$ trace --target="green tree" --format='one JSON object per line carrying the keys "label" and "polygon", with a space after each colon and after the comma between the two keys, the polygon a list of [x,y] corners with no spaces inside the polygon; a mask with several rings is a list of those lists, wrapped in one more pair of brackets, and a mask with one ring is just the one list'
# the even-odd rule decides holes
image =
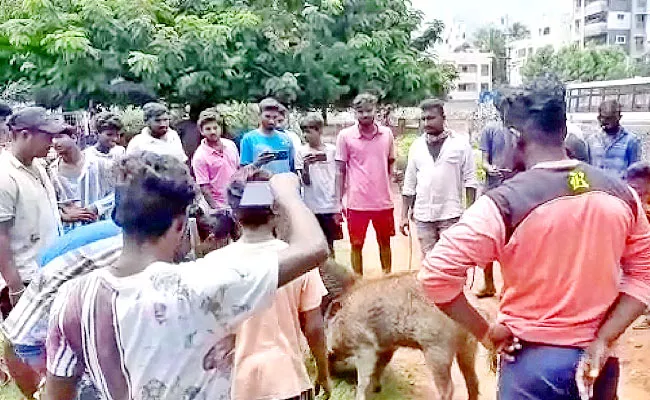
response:
{"label": "green tree", "polygon": [[556,75],[564,81],[581,81],[585,82],[626,78],[634,75],[635,69],[622,49],[613,47],[591,48],[582,50],[575,46],[569,46],[556,51],[549,47],[539,49],[533,57],[529,58],[522,68],[521,72],[524,79],[531,79],[545,73],[551,73]]}
{"label": "green tree", "polygon": [[527,26],[520,22],[515,22],[510,28],[510,36],[513,40],[517,40],[530,38],[531,34],[531,33]]}
{"label": "green tree", "polygon": [[173,103],[212,104],[230,100],[253,101],[267,95],[275,95],[285,102],[303,107],[347,104],[354,95],[364,90],[373,90],[390,102],[412,102],[417,97],[441,93],[450,87],[454,73],[425,57],[424,52],[439,36],[442,26],[439,22],[432,23],[419,41],[412,42],[410,38],[421,22],[421,14],[411,9],[407,0],[247,0],[25,0],[20,2],[0,0],[0,62],[7,66],[0,73],[3,82],[25,81],[38,90],[43,102],[51,106],[84,107],[91,101],[114,104],[141,103],[155,97],[162,97]]}
{"label": "green tree", "polygon": [[492,63],[493,75],[493,83],[498,84],[502,84],[507,82],[507,72],[506,68],[507,62],[506,36],[502,30],[494,26],[485,26],[478,29],[474,36],[473,44],[482,51],[493,53]]}

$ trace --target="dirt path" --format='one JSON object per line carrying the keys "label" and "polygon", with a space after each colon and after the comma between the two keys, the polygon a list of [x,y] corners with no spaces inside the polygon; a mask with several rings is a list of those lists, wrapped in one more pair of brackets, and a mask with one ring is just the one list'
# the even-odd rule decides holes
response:
{"label": "dirt path", "polygon": [[[643,400],[650,399],[650,330],[636,331],[629,329],[619,342],[619,355],[621,359],[621,380],[619,386],[619,397],[623,400]],[[433,384],[432,377],[426,366],[421,352],[415,350],[403,349],[397,352],[389,368],[407,379],[412,389],[412,399],[438,399],[437,392]],[[481,347],[476,367],[479,376],[481,400],[496,400],[496,377],[490,372],[485,350]],[[369,278],[382,276],[374,231],[370,228],[364,249],[364,275]],[[394,272],[409,270],[409,239],[398,233],[392,242]],[[455,387],[454,400],[467,399],[467,394],[463,380],[458,367],[454,365],[452,375]],[[342,263],[349,264],[350,245],[347,239],[337,242],[336,246],[337,260]],[[412,270],[418,269],[420,262],[420,252],[416,237],[412,241]],[[497,299],[487,299],[480,302],[486,309],[497,310]],[[478,271],[474,279],[474,292],[483,283],[482,274]],[[396,223],[399,223],[399,204],[402,200],[396,197]],[[501,282],[501,278],[497,270],[496,274],[497,287]]]}

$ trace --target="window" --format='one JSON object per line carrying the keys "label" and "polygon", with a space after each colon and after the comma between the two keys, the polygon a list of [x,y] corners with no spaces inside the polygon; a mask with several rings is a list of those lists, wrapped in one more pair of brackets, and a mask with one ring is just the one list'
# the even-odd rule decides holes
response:
{"label": "window", "polygon": [[636,15],[636,28],[639,29],[644,29],[645,27],[646,15],[644,14],[638,14],[640,15]]}
{"label": "window", "polygon": [[489,84],[487,83],[482,83],[481,86],[481,91],[488,91],[489,89]]}
{"label": "window", "polygon": [[635,49],[640,52],[642,52],[644,49],[644,37],[640,36],[636,36],[638,37],[635,37]]}
{"label": "window", "polygon": [[481,76],[489,76],[489,66],[488,64],[485,64],[481,65]]}
{"label": "window", "polygon": [[550,27],[545,27],[543,30],[543,35],[545,36],[550,34]]}
{"label": "window", "polygon": [[517,57],[522,58],[526,57],[526,49],[519,49],[517,52]]}
{"label": "window", "polygon": [[459,84],[458,87],[458,91],[461,92],[468,92],[475,91],[476,89],[476,84],[472,83],[467,83],[463,84]]}
{"label": "window", "polygon": [[458,67],[460,67],[460,71],[463,73],[476,73],[477,71],[477,67],[476,65],[468,64],[462,64]]}
{"label": "window", "polygon": [[634,95],[633,110],[636,111],[643,111],[647,112],[650,111],[650,85],[640,85],[635,87],[634,91]]}
{"label": "window", "polygon": [[625,20],[625,15],[623,14],[617,14],[617,19],[620,21]]}
{"label": "window", "polygon": [[615,43],[618,44],[626,44],[626,36],[622,35],[616,35],[615,39]]}
{"label": "window", "polygon": [[528,55],[529,57],[533,55],[533,51],[534,51],[532,47],[528,48]]}

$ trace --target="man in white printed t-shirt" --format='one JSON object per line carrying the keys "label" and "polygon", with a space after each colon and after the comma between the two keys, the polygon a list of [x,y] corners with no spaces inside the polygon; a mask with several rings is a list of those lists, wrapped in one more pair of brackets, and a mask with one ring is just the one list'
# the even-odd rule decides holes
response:
{"label": "man in white printed t-shirt", "polygon": [[328,242],[331,257],[334,257],[334,241],[343,239],[341,205],[336,194],[336,146],[322,142],[322,134],[324,123],[322,116],[317,113],[311,113],[301,120],[301,128],[305,133],[307,144],[300,146],[297,152],[297,170],[302,170],[302,179],[304,186],[304,201],[316,216]]}
{"label": "man in white printed t-shirt", "polygon": [[298,182],[295,175],[278,174],[270,181],[277,206],[289,216],[292,229],[288,248],[279,255],[275,250],[230,258],[231,253],[218,250],[197,261],[175,265],[171,264],[176,249],[185,233],[187,208],[194,200],[197,190],[187,167],[172,157],[146,153],[126,157],[119,163],[117,192],[119,200],[114,219],[123,230],[124,244],[121,256],[113,265],[90,273],[63,286],[52,306],[47,346],[48,373],[45,399],[66,400],[74,398],[76,383],[84,368],[88,370],[94,384],[106,398],[171,400],[184,399],[229,399],[235,340],[234,333],[241,322],[270,304],[278,288],[290,282],[325,260],[327,255],[326,243],[315,219],[297,194]]}
{"label": "man in white printed t-shirt", "polygon": [[151,152],[162,155],[170,155],[184,163],[189,159],[184,150],[179,136],[177,132],[170,128],[170,117],[167,107],[159,103],[148,103],[143,106],[144,118],[147,125],[142,132],[131,139],[126,150],[127,155],[145,152]]}

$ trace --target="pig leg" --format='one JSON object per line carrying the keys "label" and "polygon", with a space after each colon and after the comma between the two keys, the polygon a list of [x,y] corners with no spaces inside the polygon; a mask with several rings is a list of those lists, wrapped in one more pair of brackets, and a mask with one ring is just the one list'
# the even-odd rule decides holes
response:
{"label": "pig leg", "polygon": [[467,339],[461,344],[456,356],[457,362],[465,380],[468,392],[469,400],[478,400],[479,394],[479,382],[475,367],[475,361],[477,349],[477,343],[475,339],[467,335]]}
{"label": "pig leg", "polygon": [[358,380],[357,385],[356,400],[366,400],[371,398],[374,389],[373,384],[373,378],[379,357],[375,348],[369,346],[358,350],[356,361],[356,365]]}
{"label": "pig leg", "polygon": [[379,393],[381,390],[381,378],[384,371],[386,367],[390,362],[392,358],[394,353],[394,349],[390,349],[379,354],[375,367],[374,371],[371,378],[371,385],[373,393]]}
{"label": "pig leg", "polygon": [[453,383],[451,379],[451,368],[453,361],[454,355],[444,349],[434,346],[429,347],[431,348],[425,349],[424,353],[425,359],[433,375],[436,387],[440,395],[440,400],[452,400],[453,396]]}

